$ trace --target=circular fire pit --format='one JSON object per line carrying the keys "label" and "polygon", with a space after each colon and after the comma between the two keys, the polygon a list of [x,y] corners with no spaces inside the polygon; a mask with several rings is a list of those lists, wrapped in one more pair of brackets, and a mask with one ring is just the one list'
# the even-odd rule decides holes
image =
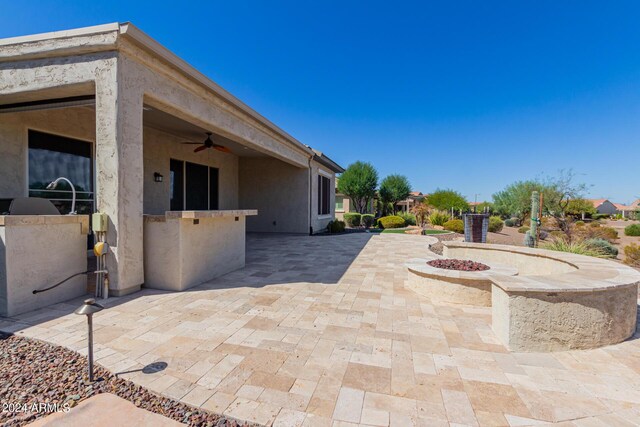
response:
{"label": "circular fire pit", "polygon": [[485,271],[491,268],[485,264],[484,264],[470,260],[450,259],[437,259],[426,262],[427,264],[433,267],[438,268],[450,270],[463,271]]}
{"label": "circular fire pit", "polygon": [[417,293],[429,297],[433,303],[448,303],[483,306],[491,307],[491,291],[492,283],[491,278],[496,275],[509,276],[516,276],[519,272],[515,267],[492,263],[488,265],[471,260],[451,259],[439,259],[430,260],[424,259],[412,259],[406,263],[409,273],[407,287]]}

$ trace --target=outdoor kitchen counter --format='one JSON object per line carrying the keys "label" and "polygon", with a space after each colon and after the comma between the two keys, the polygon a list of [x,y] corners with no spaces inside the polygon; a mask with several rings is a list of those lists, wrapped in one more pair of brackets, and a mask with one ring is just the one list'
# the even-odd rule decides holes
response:
{"label": "outdoor kitchen counter", "polygon": [[184,290],[243,267],[245,263],[245,252],[246,216],[257,215],[257,210],[217,210],[213,211],[168,211],[163,215],[144,215],[144,261],[145,287],[176,291]]}
{"label": "outdoor kitchen counter", "polygon": [[33,290],[46,288],[70,276],[87,270],[87,235],[89,231],[89,217],[85,215],[9,215],[0,217],[0,316],[14,316],[43,307],[77,297],[86,293],[86,275],[80,275],[49,291],[33,295]]}

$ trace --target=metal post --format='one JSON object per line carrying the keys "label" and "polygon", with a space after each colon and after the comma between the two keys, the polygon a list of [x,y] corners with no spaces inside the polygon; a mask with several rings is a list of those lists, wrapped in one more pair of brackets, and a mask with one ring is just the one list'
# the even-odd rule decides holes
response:
{"label": "metal post", "polygon": [[88,374],[89,382],[94,382],[93,367],[93,333],[92,318],[92,314],[87,315],[88,327]]}
{"label": "metal post", "polygon": [[531,198],[531,210],[530,231],[530,235],[534,240],[534,247],[537,246],[537,238],[538,220],[537,216],[539,215],[539,193],[533,190]]}

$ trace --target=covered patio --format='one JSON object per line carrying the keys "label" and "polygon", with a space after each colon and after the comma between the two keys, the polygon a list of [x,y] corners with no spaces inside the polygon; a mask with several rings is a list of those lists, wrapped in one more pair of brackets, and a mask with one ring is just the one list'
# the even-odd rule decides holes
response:
{"label": "covered patio", "polygon": [[[14,315],[24,311],[24,306],[38,307],[92,291],[92,279],[88,286],[83,275],[39,298],[30,293],[45,288],[69,276],[87,271],[91,279],[96,278],[96,297],[128,295],[145,287],[180,291],[245,266],[245,232],[320,233],[333,217],[335,173],[343,170],[323,154],[304,145],[193,68],[129,23],[116,24],[0,40],[0,216],[7,212],[15,199],[38,198],[48,199],[61,214],[74,213],[83,220],[43,219],[52,212],[26,212],[35,218],[25,220],[14,212],[0,221],[0,254],[20,254],[0,264],[0,315]],[[97,242],[105,243],[95,268],[87,263],[86,252]],[[19,225],[24,244],[7,243]],[[28,269],[33,270],[27,280],[20,277]],[[73,239],[68,229],[79,222],[83,225],[73,228]]]}
{"label": "covered patio", "polygon": [[[490,308],[459,305],[436,304],[404,287],[408,274],[403,262],[417,255],[428,256],[431,237],[396,234],[355,234],[335,236],[248,235],[247,267],[179,294],[150,290],[109,300],[107,309],[95,316],[98,362],[113,372],[133,371],[156,361],[168,363],[166,370],[147,375],[139,371],[122,375],[154,391],[204,409],[263,424],[326,426],[345,423],[380,426],[393,425],[534,425],[546,422],[567,425],[634,425],[640,417],[640,332],[624,343],[595,350],[546,353],[511,353],[501,344],[491,329]],[[47,308],[0,322],[0,329],[44,340],[83,352],[86,345],[85,319],[71,313],[80,300]]]}

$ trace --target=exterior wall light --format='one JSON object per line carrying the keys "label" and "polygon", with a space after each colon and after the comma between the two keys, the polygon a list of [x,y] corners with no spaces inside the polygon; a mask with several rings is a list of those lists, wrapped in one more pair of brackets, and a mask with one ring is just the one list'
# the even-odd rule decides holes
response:
{"label": "exterior wall light", "polygon": [[157,182],[163,182],[163,175],[157,172],[154,172],[154,181]]}

